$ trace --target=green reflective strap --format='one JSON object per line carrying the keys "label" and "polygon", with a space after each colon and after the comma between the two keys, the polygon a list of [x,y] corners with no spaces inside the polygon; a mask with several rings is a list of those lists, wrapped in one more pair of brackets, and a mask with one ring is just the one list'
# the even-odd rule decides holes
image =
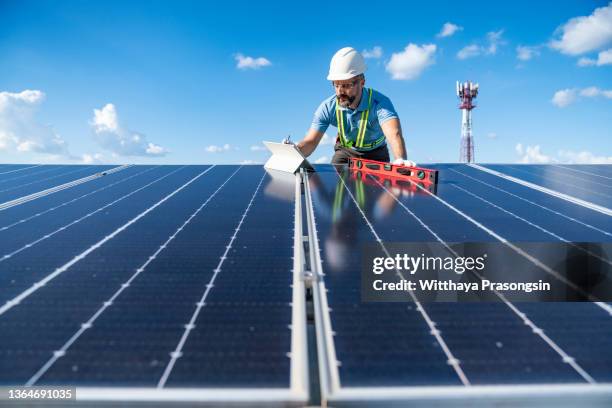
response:
{"label": "green reflective strap", "polygon": [[364,127],[363,125],[367,110],[362,112],[359,124],[358,132],[356,140],[356,146],[358,147],[362,147],[363,143],[362,135],[362,131]]}
{"label": "green reflective strap", "polygon": [[357,136],[355,141],[349,140],[347,139],[344,126],[344,122],[343,111],[340,109],[338,100],[336,100],[336,114],[341,146],[350,147],[354,146],[357,147],[369,147],[366,145],[364,146],[364,141],[371,104],[372,92],[372,88],[368,88],[368,106],[366,110],[362,112],[359,125]]}
{"label": "green reflective strap", "polygon": [[338,132],[340,136],[340,141],[341,145],[346,147],[347,145],[346,139],[344,131],[344,122],[342,112],[339,108],[339,104],[337,99],[336,104],[336,110],[337,124]]}
{"label": "green reflective strap", "polygon": [[368,148],[376,146],[383,142],[385,140],[385,136],[383,135],[378,139],[373,142],[368,144],[364,144],[362,147]]}
{"label": "green reflective strap", "polygon": [[365,197],[364,188],[363,184],[364,184],[363,180],[359,179],[356,182],[357,198],[358,204],[361,209],[364,209],[365,205]]}
{"label": "green reflective strap", "polygon": [[359,128],[357,137],[356,142],[356,147],[364,147],[364,143],[365,135],[367,128],[367,122],[369,117],[369,113],[371,105],[372,92],[372,88],[369,88],[368,93],[368,106],[366,110],[362,112],[360,120]]}
{"label": "green reflective strap", "polygon": [[344,189],[343,184],[340,180],[336,187],[332,215],[332,222],[336,222],[336,221],[341,214],[343,198]]}

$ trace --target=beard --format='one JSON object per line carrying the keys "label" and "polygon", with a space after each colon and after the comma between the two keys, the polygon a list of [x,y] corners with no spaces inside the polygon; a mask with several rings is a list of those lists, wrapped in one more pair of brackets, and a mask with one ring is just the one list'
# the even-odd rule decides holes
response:
{"label": "beard", "polygon": [[341,95],[339,96],[338,97],[338,101],[341,107],[346,108],[350,106],[355,101],[356,97],[356,96]]}

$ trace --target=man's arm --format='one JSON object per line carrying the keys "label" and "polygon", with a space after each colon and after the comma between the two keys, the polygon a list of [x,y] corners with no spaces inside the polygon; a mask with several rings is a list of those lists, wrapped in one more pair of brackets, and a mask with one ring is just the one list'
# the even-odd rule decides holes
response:
{"label": "man's arm", "polygon": [[399,119],[394,118],[387,120],[381,124],[382,130],[386,138],[395,159],[405,159],[407,158],[405,146],[400,123]]}
{"label": "man's arm", "polygon": [[304,156],[306,157],[310,156],[313,151],[314,151],[321,140],[324,134],[324,133],[316,129],[310,128],[303,140],[298,143],[297,142],[297,146]]}

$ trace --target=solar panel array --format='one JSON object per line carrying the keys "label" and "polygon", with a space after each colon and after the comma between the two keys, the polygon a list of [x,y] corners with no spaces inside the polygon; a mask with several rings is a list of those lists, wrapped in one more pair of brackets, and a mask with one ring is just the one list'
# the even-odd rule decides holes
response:
{"label": "solar panel array", "polygon": [[[309,179],[321,251],[324,285],[328,304],[330,357],[330,391],[337,404],[359,398],[377,400],[424,398],[423,386],[446,386],[445,392],[456,398],[474,398],[474,394],[462,395],[463,389],[494,385],[610,384],[612,380],[612,351],[610,340],[612,332],[612,307],[605,303],[410,303],[361,303],[360,269],[362,260],[355,250],[370,242],[419,242],[488,242],[549,241],[610,242],[612,226],[609,216],[501,178],[469,165],[438,165],[440,180],[437,194],[412,194],[390,189],[379,183],[363,183],[350,174],[320,168]],[[609,166],[584,167],[536,166],[490,166],[506,173],[529,173],[531,182],[554,188],[564,185],[563,191],[569,193],[576,187],[609,198],[597,203],[610,206],[612,180]],[[609,395],[601,401],[612,402]]]}
{"label": "solar panel array", "polygon": [[[69,166],[0,165],[0,385],[73,385],[80,401],[128,401],[303,405],[324,402],[335,406],[442,402],[515,401],[541,394],[544,401],[574,404],[579,397],[604,406],[612,400],[612,305],[602,302],[560,303],[436,303],[432,302],[374,303],[361,301],[361,250],[363,244],[399,242],[612,242],[612,166],[454,165],[427,165],[440,171],[437,193],[391,187],[369,176],[365,181],[329,165],[316,165],[317,172],[302,176],[283,175],[255,166]],[[313,273],[313,316],[316,336],[306,337],[305,273]],[[308,375],[307,362],[318,367],[318,375]]]}

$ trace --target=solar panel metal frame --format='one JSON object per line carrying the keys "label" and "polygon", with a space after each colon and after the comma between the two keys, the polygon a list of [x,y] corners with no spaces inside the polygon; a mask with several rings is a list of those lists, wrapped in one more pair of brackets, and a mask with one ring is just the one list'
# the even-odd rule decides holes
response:
{"label": "solar panel metal frame", "polygon": [[[289,388],[189,388],[175,387],[169,388],[105,386],[101,387],[81,386],[76,387],[76,401],[63,401],[72,406],[115,406],[119,403],[123,406],[133,405],[160,406],[191,404],[195,403],[199,406],[254,406],[269,407],[273,406],[292,407],[303,406],[308,403],[310,396],[309,388],[308,351],[307,345],[305,283],[303,278],[304,268],[304,257],[303,250],[301,188],[302,180],[299,174],[291,175],[294,182],[294,231],[293,246],[294,250],[292,280],[292,302],[290,368]],[[0,406],[23,406],[23,401],[0,399]],[[53,402],[28,400],[30,406],[46,405]],[[49,388],[56,388],[62,385],[55,385]]]}
{"label": "solar panel metal frame", "polygon": [[311,245],[312,267],[315,281],[312,285],[321,395],[322,401],[334,407],[376,406],[387,407],[400,406],[447,407],[488,407],[494,404],[516,404],[540,407],[559,406],[573,407],[582,405],[608,407],[612,398],[612,383],[600,384],[574,383],[553,384],[541,383],[513,385],[507,384],[502,385],[438,386],[342,387],[336,355],[324,277],[325,273],[321,262],[315,218],[310,190],[308,174],[302,174],[305,193],[305,206]]}

